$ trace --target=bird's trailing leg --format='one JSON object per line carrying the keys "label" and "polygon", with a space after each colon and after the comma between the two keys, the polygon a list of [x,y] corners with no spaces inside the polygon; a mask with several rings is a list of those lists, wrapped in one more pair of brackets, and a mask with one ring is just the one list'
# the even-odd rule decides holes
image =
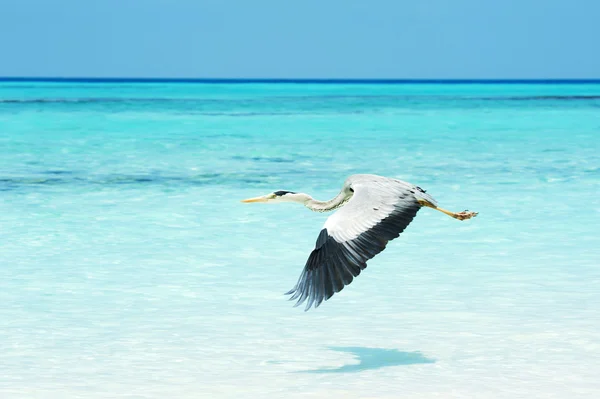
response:
{"label": "bird's trailing leg", "polygon": [[466,210],[462,212],[456,213],[440,208],[434,205],[428,201],[421,199],[417,201],[422,205],[420,206],[429,207],[439,211],[449,216],[459,220],[466,220],[474,217],[479,214],[476,212]]}

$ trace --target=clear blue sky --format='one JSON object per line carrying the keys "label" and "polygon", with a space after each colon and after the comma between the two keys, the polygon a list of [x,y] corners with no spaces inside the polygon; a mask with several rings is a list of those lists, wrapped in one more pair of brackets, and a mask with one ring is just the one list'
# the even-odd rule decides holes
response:
{"label": "clear blue sky", "polygon": [[103,77],[293,78],[600,78],[600,0],[301,0],[0,0],[0,76]]}

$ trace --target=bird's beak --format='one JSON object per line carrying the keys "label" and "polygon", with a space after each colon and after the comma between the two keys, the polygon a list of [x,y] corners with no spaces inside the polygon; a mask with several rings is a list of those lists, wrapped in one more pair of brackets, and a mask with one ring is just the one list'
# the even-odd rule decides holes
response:
{"label": "bird's beak", "polygon": [[256,197],[242,200],[241,202],[246,203],[263,202],[267,202],[267,198],[264,196],[260,196],[262,197]]}

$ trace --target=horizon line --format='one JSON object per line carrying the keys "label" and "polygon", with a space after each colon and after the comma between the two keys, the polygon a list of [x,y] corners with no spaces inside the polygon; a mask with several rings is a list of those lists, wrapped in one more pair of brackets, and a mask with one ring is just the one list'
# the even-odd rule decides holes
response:
{"label": "horizon line", "polygon": [[62,82],[83,83],[210,83],[222,83],[241,84],[264,83],[292,83],[343,84],[471,84],[475,83],[482,84],[563,84],[600,83],[600,78],[576,78],[548,79],[544,78],[528,79],[470,79],[466,78],[446,79],[424,79],[418,78],[412,79],[378,78],[175,78],[153,77],[32,77],[0,76],[0,82],[39,82],[58,83]]}

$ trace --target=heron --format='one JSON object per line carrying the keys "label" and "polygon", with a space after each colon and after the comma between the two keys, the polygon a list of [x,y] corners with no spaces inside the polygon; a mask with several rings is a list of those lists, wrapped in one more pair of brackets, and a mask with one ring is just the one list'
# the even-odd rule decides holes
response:
{"label": "heron", "polygon": [[339,194],[329,201],[317,201],[308,194],[282,190],[273,192],[262,196],[241,200],[245,203],[281,203],[292,202],[302,204],[309,209],[316,212],[327,212],[342,208],[327,219],[317,238],[315,246],[308,259],[295,286],[285,295],[291,295],[290,300],[297,300],[294,306],[298,306],[307,301],[305,311],[319,306],[352,282],[367,266],[367,262],[385,249],[388,242],[398,237],[412,221],[422,207],[432,208],[458,220],[466,220],[474,217],[479,213],[466,210],[461,212],[452,212],[437,206],[437,201],[418,186],[401,180],[370,174],[356,174],[347,178]]}

